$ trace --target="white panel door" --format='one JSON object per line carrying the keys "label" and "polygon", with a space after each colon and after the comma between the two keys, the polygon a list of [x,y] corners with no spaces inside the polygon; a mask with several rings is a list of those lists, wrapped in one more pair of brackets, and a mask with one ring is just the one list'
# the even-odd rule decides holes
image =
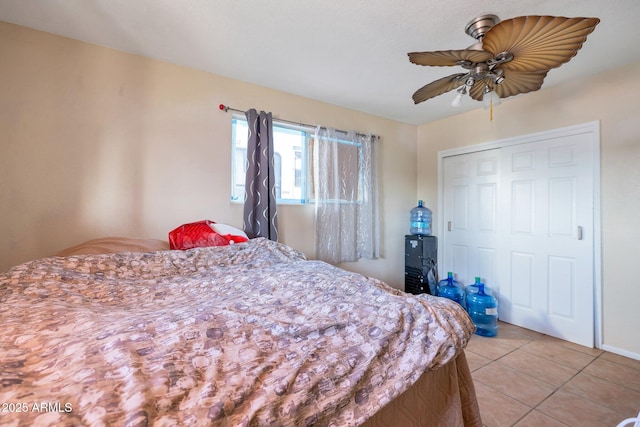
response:
{"label": "white panel door", "polygon": [[506,213],[500,232],[500,240],[508,250],[508,259],[500,263],[501,289],[501,302],[500,318],[511,323],[591,347],[594,343],[594,278],[593,223],[594,191],[593,175],[594,159],[591,138],[580,134],[553,138],[525,144],[512,145],[501,149],[502,168],[500,210]]}
{"label": "white panel door", "polygon": [[487,150],[443,157],[443,224],[440,263],[441,276],[452,270],[458,280],[466,284],[472,283],[475,276],[480,276],[499,301],[499,318],[504,321],[590,347],[594,344],[595,235],[594,210],[595,170],[597,139],[587,131],[553,132],[504,142]]}
{"label": "white panel door", "polygon": [[473,283],[475,276],[480,276],[487,285],[496,288],[498,221],[498,182],[500,171],[500,149],[495,149],[444,158],[445,194],[444,214],[447,230],[443,256],[444,262],[440,277],[446,277],[446,271],[452,271],[456,279],[466,285]]}

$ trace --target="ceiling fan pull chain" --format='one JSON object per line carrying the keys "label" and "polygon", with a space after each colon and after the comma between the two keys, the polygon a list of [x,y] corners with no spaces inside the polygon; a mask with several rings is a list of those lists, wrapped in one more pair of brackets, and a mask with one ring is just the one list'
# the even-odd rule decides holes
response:
{"label": "ceiling fan pull chain", "polygon": [[490,122],[494,121],[493,120],[493,102],[491,99],[490,106]]}

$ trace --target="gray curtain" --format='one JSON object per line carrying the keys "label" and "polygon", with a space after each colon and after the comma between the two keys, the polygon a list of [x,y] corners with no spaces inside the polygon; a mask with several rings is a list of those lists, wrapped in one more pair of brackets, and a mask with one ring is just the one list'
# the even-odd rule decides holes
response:
{"label": "gray curtain", "polygon": [[245,233],[251,238],[264,237],[274,241],[278,241],[276,195],[275,190],[274,159],[272,119],[272,114],[263,112],[257,113],[254,108],[246,112],[248,127],[247,168],[245,186],[245,197],[243,221]]}

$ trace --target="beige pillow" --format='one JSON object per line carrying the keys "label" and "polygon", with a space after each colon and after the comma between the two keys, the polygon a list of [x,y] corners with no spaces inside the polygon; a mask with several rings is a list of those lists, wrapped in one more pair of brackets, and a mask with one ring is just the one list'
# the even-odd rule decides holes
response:
{"label": "beige pillow", "polygon": [[157,239],[141,239],[121,237],[105,237],[103,238],[93,239],[75,246],[67,248],[57,253],[56,256],[65,256],[89,254],[103,254],[125,252],[151,252],[156,251],[169,250],[169,242]]}

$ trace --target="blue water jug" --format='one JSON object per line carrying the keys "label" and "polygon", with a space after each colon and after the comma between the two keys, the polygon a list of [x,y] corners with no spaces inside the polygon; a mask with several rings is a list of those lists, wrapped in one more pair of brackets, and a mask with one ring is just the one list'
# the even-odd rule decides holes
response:
{"label": "blue water jug", "polygon": [[452,272],[447,272],[447,279],[441,280],[438,286],[438,296],[447,298],[452,300],[464,307],[465,303],[465,293],[461,283],[454,280]]}
{"label": "blue water jug", "polygon": [[411,210],[410,215],[410,233],[418,235],[431,235],[432,214],[431,210],[423,206],[423,201],[419,199],[418,205]]}
{"label": "blue water jug", "polygon": [[[475,280],[473,284],[468,285],[465,289],[466,299],[469,295],[473,293],[478,293],[479,289],[479,285],[481,284],[481,278],[479,277],[475,277]],[[490,289],[485,285],[484,288],[484,293],[488,295],[492,295],[492,293]]]}
{"label": "blue water jug", "polygon": [[480,278],[476,277],[474,285],[467,286],[466,305],[467,311],[476,328],[476,334],[483,336],[492,337],[497,335],[498,327],[497,319],[498,321],[497,300],[491,295],[485,293],[485,287],[484,283],[480,282]]}

